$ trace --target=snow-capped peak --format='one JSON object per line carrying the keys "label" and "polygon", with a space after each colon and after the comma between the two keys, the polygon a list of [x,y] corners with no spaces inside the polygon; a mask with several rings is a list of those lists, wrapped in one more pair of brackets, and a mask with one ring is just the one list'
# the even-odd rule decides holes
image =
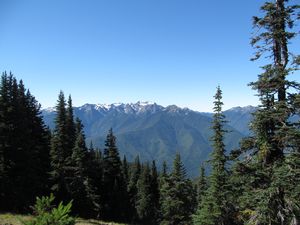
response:
{"label": "snow-capped peak", "polygon": [[229,112],[236,112],[247,113],[251,112],[250,113],[255,111],[255,110],[258,108],[250,105],[242,107],[241,106],[235,107],[232,108],[227,110]]}
{"label": "snow-capped peak", "polygon": [[102,110],[100,109],[109,110],[112,108],[115,108],[120,106],[124,104],[122,103],[113,103],[111,104],[96,104],[95,107],[96,110]]}
{"label": "snow-capped peak", "polygon": [[127,104],[122,103],[102,104],[95,104],[93,108],[98,111],[104,111],[117,110],[117,111],[129,114],[132,113],[136,113],[136,114],[149,111],[156,111],[156,107],[163,108],[162,106],[158,106],[156,103],[148,101],[139,101],[135,103],[125,103]]}
{"label": "snow-capped peak", "polygon": [[143,101],[145,102],[141,101],[137,101],[139,102],[135,103],[136,105],[145,106],[149,105],[153,105],[156,103],[149,101]]}
{"label": "snow-capped peak", "polygon": [[56,107],[49,107],[42,110],[47,113],[51,113],[56,111]]}

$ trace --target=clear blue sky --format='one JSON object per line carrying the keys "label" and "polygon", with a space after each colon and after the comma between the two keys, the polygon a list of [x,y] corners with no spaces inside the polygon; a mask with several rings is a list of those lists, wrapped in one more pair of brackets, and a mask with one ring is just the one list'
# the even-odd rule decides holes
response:
{"label": "clear blue sky", "polygon": [[72,95],[74,105],[78,106],[87,103],[103,103],[147,101],[154,101],[164,106],[172,104],[201,111],[211,111],[213,98],[217,84],[223,89],[225,109],[235,106],[257,105],[255,94],[247,84],[255,80],[259,71],[258,66],[263,64],[250,62],[253,50],[249,43],[252,30],[251,17],[259,13],[259,7],[264,1],[258,0],[141,0],[0,0],[0,71],[12,71],[18,79],[22,79],[43,107],[55,106],[59,90]]}

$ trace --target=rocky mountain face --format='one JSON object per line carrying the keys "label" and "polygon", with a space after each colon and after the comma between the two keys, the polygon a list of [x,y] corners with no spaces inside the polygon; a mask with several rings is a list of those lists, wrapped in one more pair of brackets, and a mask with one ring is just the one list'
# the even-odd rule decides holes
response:
{"label": "rocky mountain face", "polygon": [[[211,130],[212,114],[196,112],[187,108],[180,108],[174,105],[165,107],[149,102],[138,102],[133,104],[86,104],[80,107],[74,107],[74,114],[81,119],[85,127],[85,132],[88,144],[92,141],[94,145],[103,149],[105,138],[108,130],[112,128],[117,138],[117,142],[121,156],[125,154],[128,160],[132,161],[137,154],[144,161],[156,159],[159,167],[165,159],[170,166],[176,152],[180,152],[183,161],[190,176],[197,176],[201,163],[208,159],[211,148],[210,138],[212,134]],[[251,119],[251,113],[256,109],[250,106],[248,107],[239,107],[233,108],[224,112],[229,125],[225,128],[230,131],[226,136],[225,142],[228,151],[238,146],[239,140],[249,134],[248,124]],[[51,128],[54,128],[55,108],[49,108],[42,111],[45,123]]]}

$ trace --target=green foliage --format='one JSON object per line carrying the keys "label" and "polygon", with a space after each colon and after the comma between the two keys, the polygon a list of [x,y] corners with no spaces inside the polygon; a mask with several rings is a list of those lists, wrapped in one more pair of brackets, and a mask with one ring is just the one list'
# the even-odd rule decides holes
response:
{"label": "green foliage", "polygon": [[138,190],[137,188],[137,184],[141,174],[141,165],[140,161],[139,156],[136,156],[135,160],[134,160],[133,164],[130,169],[130,174],[129,181],[127,186],[127,190],[129,197],[129,215],[132,219],[133,221],[137,220],[138,216],[136,210],[137,194]]}
{"label": "green foliage", "polygon": [[158,175],[156,169],[155,163],[153,160],[152,164],[151,171],[148,163],[142,167],[142,171],[137,182],[137,191],[135,205],[136,212],[138,217],[138,221],[143,224],[157,224],[159,213],[159,198],[158,179]]}
{"label": "green foliage", "polygon": [[70,200],[70,195],[67,190],[68,190],[68,184],[66,175],[67,173],[67,167],[70,162],[71,154],[71,150],[69,147],[69,143],[67,134],[66,119],[66,104],[64,94],[62,91],[59,94],[57,103],[56,108],[57,114],[55,120],[55,127],[54,131],[52,135],[51,144],[51,149],[50,153],[51,157],[51,165],[52,169],[51,173],[52,189],[59,200]]}
{"label": "green foliage", "polygon": [[[228,225],[232,224],[232,220],[230,217],[228,196],[230,190],[227,181],[229,177],[226,167],[227,158],[225,154],[224,134],[227,132],[224,130],[225,118],[224,114],[222,112],[222,92],[219,86],[215,96],[214,107],[214,117],[212,129],[213,129],[213,135],[211,139],[213,143],[213,151],[211,154],[211,158],[209,162],[211,166],[211,173],[209,177],[209,184],[208,188],[204,193],[199,200],[198,204],[198,208],[196,213],[193,217],[194,224],[198,225],[214,225],[221,224],[223,225],[228,224]],[[202,185],[206,185],[202,174]]]}
{"label": "green foliage", "polygon": [[258,30],[252,40],[252,43],[258,51],[253,60],[259,59],[264,54],[269,54],[272,62],[262,67],[263,71],[258,77],[257,81],[251,83],[252,88],[257,90],[261,103],[258,109],[254,114],[254,119],[251,125],[253,136],[244,140],[241,145],[240,160],[234,165],[234,173],[239,179],[231,179],[237,186],[238,182],[243,187],[237,190],[240,196],[236,195],[238,200],[241,222],[248,224],[276,225],[279,224],[297,224],[299,212],[299,199],[293,197],[297,192],[300,183],[297,177],[299,154],[299,127],[298,122],[295,123],[290,119],[299,112],[299,106],[298,102],[300,87],[299,83],[289,80],[288,76],[297,69],[297,64],[292,63],[298,58],[289,52],[288,44],[297,34],[293,29],[300,6],[290,4],[288,0],[267,1],[261,8],[262,12],[262,17],[254,17],[253,23]]}
{"label": "green foliage", "polygon": [[62,202],[59,203],[58,207],[54,207],[53,204],[54,199],[55,199],[53,194],[52,194],[48,197],[40,197],[42,198],[37,197],[36,202],[36,203],[33,208],[34,210],[35,215],[34,219],[27,222],[23,222],[24,225],[75,225],[75,219],[69,215],[71,213],[72,201],[65,205],[64,206]]}
{"label": "green foliage", "polygon": [[110,129],[107,135],[103,157],[103,183],[104,191],[102,197],[103,202],[102,214],[105,219],[118,221],[122,221],[126,216],[126,212],[127,212],[126,208],[128,204],[128,200],[126,188],[126,183],[124,180],[124,176],[122,172],[122,164],[119,155],[118,149],[116,145],[116,138],[113,133],[112,129]]}
{"label": "green foliage", "polygon": [[137,184],[137,188],[138,190],[137,195],[136,208],[139,221],[140,221],[144,224],[153,224],[154,221],[155,223],[155,216],[153,196],[151,192],[151,180],[150,169],[148,164],[146,164],[146,165],[143,169],[140,177]]}
{"label": "green foliage", "polygon": [[92,200],[94,206],[93,208],[94,214],[90,215],[93,217],[98,218],[101,211],[102,204],[101,203],[101,199],[103,187],[103,181],[102,183],[103,173],[103,163],[101,151],[99,149],[95,149],[91,146],[88,150],[87,167],[87,176],[89,185],[92,190],[92,192],[87,191],[88,195],[88,198]]}
{"label": "green foliage", "polygon": [[11,74],[4,72],[1,77],[0,88],[0,185],[0,210],[25,211],[29,204],[33,204],[36,195],[41,195],[47,192],[48,186],[48,174],[50,169],[49,160],[49,133],[44,124],[40,112],[40,106],[32,95],[25,87],[22,81],[18,82],[16,78]]}
{"label": "green foliage", "polygon": [[198,179],[197,186],[197,202],[198,206],[200,206],[206,190],[207,190],[207,182],[205,174],[205,169],[203,165],[200,168],[200,175]]}
{"label": "green foliage", "polygon": [[159,202],[160,198],[159,185],[159,177],[157,169],[155,160],[152,161],[151,174],[151,184],[150,191],[152,196],[153,214],[153,221],[157,221],[155,222],[157,223],[159,216],[160,206]]}
{"label": "green foliage", "polygon": [[51,153],[51,163],[52,169],[51,174],[52,188],[59,201],[68,201],[72,199],[74,200],[73,207],[73,212],[83,217],[93,216],[99,213],[99,192],[94,180],[90,177],[92,164],[97,163],[91,158],[96,156],[88,153],[85,141],[85,135],[83,131],[83,126],[78,117],[74,123],[73,113],[72,100],[69,96],[67,107],[63,92],[60,92],[56,108],[57,112],[57,115],[55,119],[56,123],[52,138]]}
{"label": "green foliage", "polygon": [[186,174],[185,169],[181,161],[179,153],[177,153],[175,158],[172,172],[170,177],[166,178],[165,182],[163,182],[161,189],[161,225],[171,225],[175,224],[182,225],[191,223],[191,215],[194,210],[194,203],[193,198],[195,197],[193,192],[194,190],[192,184],[189,179],[186,178]]}
{"label": "green foliage", "polygon": [[88,176],[88,151],[85,142],[85,136],[83,130],[83,126],[80,120],[77,117],[75,126],[76,128],[76,138],[72,152],[69,169],[70,173],[69,182],[69,190],[71,198],[74,200],[73,206],[74,210],[73,211],[83,217],[88,217],[95,214],[99,210],[97,205],[98,205],[97,201],[98,199],[96,195],[96,188],[91,186],[90,180]]}

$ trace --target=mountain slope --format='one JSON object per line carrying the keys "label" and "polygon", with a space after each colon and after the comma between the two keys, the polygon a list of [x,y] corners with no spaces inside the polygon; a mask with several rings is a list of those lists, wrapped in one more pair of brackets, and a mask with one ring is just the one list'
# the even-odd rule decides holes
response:
{"label": "mountain slope", "polygon": [[[132,160],[136,155],[140,155],[141,159],[145,161],[155,159],[160,166],[165,159],[170,166],[176,151],[180,152],[183,161],[189,175],[194,176],[198,175],[198,171],[200,166],[203,161],[207,160],[211,149],[211,145],[209,140],[211,136],[211,130],[210,128],[212,119],[210,114],[205,114],[193,111],[186,108],[183,109],[173,105],[167,107],[163,107],[154,103],[146,103],[138,102],[134,104],[120,104],[102,105],[86,104],[80,107],[74,107],[74,114],[81,119],[84,125],[88,143],[91,141],[97,146],[103,149],[104,141],[108,130],[112,127],[117,138],[117,142],[121,155],[125,154],[128,160]],[[229,125],[227,129],[231,131],[227,134],[225,142],[228,150],[238,146],[238,141],[248,133],[244,130],[245,125],[241,125],[241,121],[245,124],[248,118],[245,113],[243,117],[240,110],[234,114],[235,111],[231,111],[229,116],[233,118],[235,123],[239,125],[238,129]],[[50,128],[53,128],[53,120],[55,116],[55,110],[51,108],[42,111],[45,122]],[[237,118],[240,118],[240,123]]]}

